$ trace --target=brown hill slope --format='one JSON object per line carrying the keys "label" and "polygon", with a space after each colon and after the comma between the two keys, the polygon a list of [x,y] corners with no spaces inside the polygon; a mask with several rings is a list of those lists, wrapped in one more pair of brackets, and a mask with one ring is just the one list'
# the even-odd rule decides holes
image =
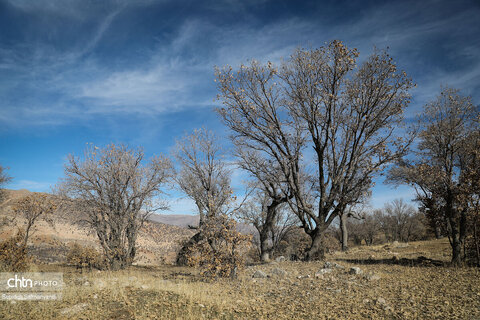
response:
{"label": "brown hill slope", "polygon": [[[50,225],[44,221],[40,220],[36,222],[34,230],[29,241],[29,249],[32,255],[37,259],[43,262],[64,262],[66,254],[70,246],[74,243],[96,247],[100,250],[98,241],[95,234],[89,229],[76,223],[78,218],[64,212],[56,212],[54,216],[54,224]],[[181,227],[152,221],[148,221],[141,230],[137,242],[137,256],[135,264],[144,265],[155,265],[161,263],[172,263],[175,261],[176,253],[180,247],[180,243],[193,235],[194,231]],[[6,190],[6,199],[0,206],[0,219],[7,218],[11,220],[13,216],[12,205],[18,200],[32,193],[27,190]],[[23,226],[25,219],[17,218],[16,220],[4,226],[0,230],[0,241],[1,241],[14,234],[18,228]]]}

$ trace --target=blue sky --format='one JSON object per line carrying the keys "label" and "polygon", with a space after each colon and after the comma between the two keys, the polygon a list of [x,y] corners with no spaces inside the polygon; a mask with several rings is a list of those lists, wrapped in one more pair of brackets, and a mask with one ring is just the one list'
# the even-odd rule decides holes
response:
{"label": "blue sky", "polygon": [[[8,173],[14,178],[7,188],[49,191],[62,175],[66,155],[70,153],[80,154],[87,142],[103,145],[113,142],[123,142],[133,146],[143,146],[147,155],[168,153],[177,137],[196,128],[205,126],[221,135],[227,133],[212,109],[220,103],[215,100],[214,66],[237,65],[250,59],[276,62],[287,56],[297,47],[318,47],[333,39],[340,39],[349,46],[358,48],[361,60],[368,56],[374,47],[383,48],[388,47],[399,68],[405,70],[417,85],[407,114],[410,118],[420,111],[422,106],[438,94],[443,84],[458,88],[478,105],[480,98],[480,1],[253,1],[219,0],[215,1],[121,0],[110,1],[66,0],[0,0],[0,165],[10,167]],[[373,191],[372,207],[381,207],[384,202],[400,197],[410,200],[413,192],[406,187],[393,188],[382,184],[380,179]],[[192,203],[172,191],[172,213],[190,213],[193,209]],[[232,176],[237,187],[242,177],[239,172]]]}

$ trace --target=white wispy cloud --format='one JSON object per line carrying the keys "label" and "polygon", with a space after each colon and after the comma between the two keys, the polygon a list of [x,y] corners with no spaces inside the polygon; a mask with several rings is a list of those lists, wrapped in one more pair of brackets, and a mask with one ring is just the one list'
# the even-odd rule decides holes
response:
{"label": "white wispy cloud", "polygon": [[26,189],[33,192],[50,192],[52,184],[48,182],[43,182],[28,180],[18,180],[20,181],[15,181],[11,183],[8,187],[16,190],[22,189]]}

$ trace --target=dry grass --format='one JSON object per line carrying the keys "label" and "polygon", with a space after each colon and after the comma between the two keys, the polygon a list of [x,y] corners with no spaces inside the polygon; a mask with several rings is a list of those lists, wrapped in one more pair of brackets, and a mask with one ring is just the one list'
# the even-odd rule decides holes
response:
{"label": "dry grass", "polygon": [[[328,260],[339,263],[345,267],[316,278],[315,273],[323,267],[323,263],[285,262],[251,266],[240,272],[239,279],[233,280],[203,281],[194,269],[170,266],[148,267],[134,267],[119,272],[95,271],[82,273],[74,269],[50,265],[34,266],[35,271],[63,271],[66,284],[62,300],[50,302],[0,302],[0,318],[13,319],[314,319],[480,319],[480,270],[473,268],[452,268],[442,264],[449,259],[449,248],[447,240],[411,243],[408,247],[380,246],[355,248],[347,253],[338,253],[328,256]],[[272,277],[264,279],[253,279],[252,274],[257,270],[263,270]],[[351,266],[358,266],[365,272],[361,275],[352,275],[347,272]],[[271,273],[276,267],[288,271],[286,276],[276,276]],[[367,276],[373,273],[381,278],[373,280]]]}

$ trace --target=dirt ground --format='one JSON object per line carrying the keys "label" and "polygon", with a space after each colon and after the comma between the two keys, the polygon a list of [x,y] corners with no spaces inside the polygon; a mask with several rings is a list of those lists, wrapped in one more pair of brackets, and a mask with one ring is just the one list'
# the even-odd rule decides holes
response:
{"label": "dirt ground", "polygon": [[[238,279],[207,281],[201,279],[195,269],[164,265],[157,267],[134,267],[119,272],[97,271],[82,272],[75,269],[57,265],[35,265],[32,271],[47,271],[64,272],[65,289],[61,300],[49,302],[27,301],[0,301],[0,319],[480,319],[480,271],[477,267],[452,268],[448,266],[449,254],[448,239],[430,241],[354,248],[345,253],[329,254],[326,259],[330,264],[325,265],[325,261],[311,262],[273,262],[268,264],[248,266],[240,272]],[[265,278],[254,278],[259,272],[264,272]]]}

